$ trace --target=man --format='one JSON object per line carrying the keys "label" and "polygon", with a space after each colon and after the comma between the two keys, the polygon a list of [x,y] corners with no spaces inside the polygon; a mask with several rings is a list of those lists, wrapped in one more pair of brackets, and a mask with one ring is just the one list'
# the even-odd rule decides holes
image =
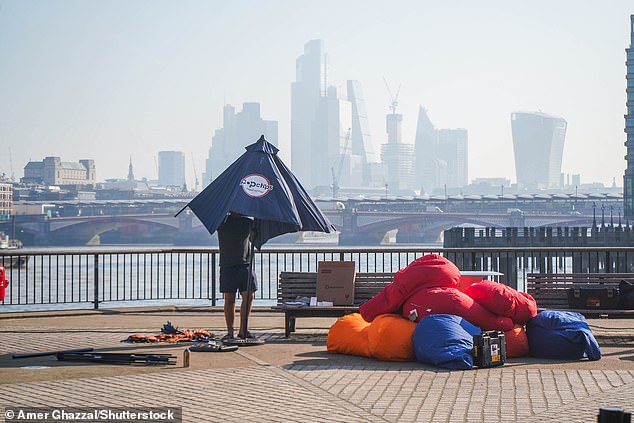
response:
{"label": "man", "polygon": [[[247,291],[250,268],[250,252],[252,247],[253,219],[231,211],[218,229],[218,234],[220,254],[220,290],[224,296],[224,312],[227,329],[227,335],[221,339],[224,341],[234,339],[234,331],[236,292],[240,292],[242,300],[240,311],[240,320],[247,319],[251,309],[251,305],[254,298],[254,293],[257,289],[257,283],[254,271],[252,277],[252,287],[251,298],[247,299]],[[238,333],[238,338],[254,338],[247,330],[246,333]]]}

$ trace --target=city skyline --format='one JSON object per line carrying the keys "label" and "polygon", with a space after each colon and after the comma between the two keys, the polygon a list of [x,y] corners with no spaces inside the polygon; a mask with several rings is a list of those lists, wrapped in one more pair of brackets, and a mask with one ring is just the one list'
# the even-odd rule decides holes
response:
{"label": "city skyline", "polygon": [[[125,178],[131,156],[137,178],[158,179],[156,161],[159,150],[175,150],[184,152],[188,187],[194,187],[194,166],[200,180],[214,131],[222,127],[223,105],[259,102],[267,119],[278,121],[281,158],[290,162],[290,85],[295,79],[295,61],[309,40],[322,39],[327,56],[328,82],[344,93],[347,80],[357,80],[362,84],[374,154],[378,158],[381,145],[386,143],[385,120],[391,101],[383,77],[394,94],[400,86],[397,114],[403,114],[403,142],[414,145],[419,105],[425,108],[437,128],[465,128],[469,133],[469,178],[504,177],[516,182],[510,119],[515,111],[541,111],[563,117],[568,123],[562,172],[581,175],[581,183],[597,182],[621,185],[625,164],[625,50],[629,45],[630,17],[634,9],[626,0],[600,4],[588,1],[534,2],[520,5],[497,1],[478,6],[462,0],[446,4],[427,2],[403,2],[398,9],[380,2],[323,2],[288,8],[282,1],[225,3],[189,1],[178,5],[167,2],[84,2],[60,0],[51,2],[0,0],[0,93],[0,145],[0,171],[19,180],[28,161],[56,155],[70,161],[94,157],[99,180]],[[597,154],[587,154],[598,146],[603,150]],[[245,146],[256,140],[244,140]]]}

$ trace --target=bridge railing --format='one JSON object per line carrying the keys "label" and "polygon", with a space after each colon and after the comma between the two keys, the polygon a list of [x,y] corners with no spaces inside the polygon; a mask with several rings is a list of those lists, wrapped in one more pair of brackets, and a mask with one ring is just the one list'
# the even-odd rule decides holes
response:
{"label": "bridge railing", "polygon": [[[0,253],[0,266],[5,267],[7,278],[10,282],[4,301],[0,303],[0,312],[73,308],[94,308],[154,305],[220,305],[223,297],[219,291],[219,253],[217,249],[189,248],[80,248],[76,249],[26,249]],[[500,281],[523,291],[527,273],[634,273],[634,248],[581,248],[442,248],[407,246],[379,248],[330,247],[316,248],[265,248],[256,253],[254,265],[259,285],[255,305],[271,305],[276,302],[278,277],[281,271],[316,271],[318,261],[356,261],[358,272],[395,272],[424,254],[437,253],[449,258],[462,270],[488,270],[501,272]]]}

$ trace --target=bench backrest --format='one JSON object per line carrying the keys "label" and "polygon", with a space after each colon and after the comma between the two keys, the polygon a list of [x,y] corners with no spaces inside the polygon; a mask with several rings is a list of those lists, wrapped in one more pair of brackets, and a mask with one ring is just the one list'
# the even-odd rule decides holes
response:
{"label": "bench backrest", "polygon": [[572,288],[602,287],[611,288],[618,288],[619,284],[621,280],[630,280],[634,279],[634,274],[630,273],[589,273],[547,274],[538,273],[536,274],[527,274],[526,285],[526,291],[535,298],[539,308],[565,309],[569,308],[567,289]]}
{"label": "bench backrest", "polygon": [[[312,297],[316,296],[316,292],[317,272],[281,272],[278,282],[277,297],[278,305],[288,301],[294,300],[298,297]],[[357,273],[355,279],[355,291],[354,304],[359,305],[373,297],[387,285],[392,282],[394,273]]]}

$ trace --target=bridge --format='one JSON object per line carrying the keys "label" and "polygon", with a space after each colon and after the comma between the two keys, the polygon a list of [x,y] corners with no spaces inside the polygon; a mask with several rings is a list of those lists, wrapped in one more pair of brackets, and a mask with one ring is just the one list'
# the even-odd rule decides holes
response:
{"label": "bridge", "polygon": [[[60,216],[34,215],[18,216],[2,228],[6,233],[13,234],[27,246],[71,246],[113,244],[165,244],[188,245],[217,245],[216,240],[192,213],[187,211],[176,217],[171,213],[155,213],[79,216]],[[351,208],[339,210],[326,210],[325,213],[339,231],[338,245],[378,245],[389,240],[391,234],[397,243],[430,243],[439,241],[444,230],[455,226],[470,226],[500,228],[510,227],[589,226],[593,224],[594,215],[543,213],[524,213],[518,210],[512,210],[505,213],[455,212],[367,211]],[[283,236],[284,242],[296,242],[299,234]]]}

